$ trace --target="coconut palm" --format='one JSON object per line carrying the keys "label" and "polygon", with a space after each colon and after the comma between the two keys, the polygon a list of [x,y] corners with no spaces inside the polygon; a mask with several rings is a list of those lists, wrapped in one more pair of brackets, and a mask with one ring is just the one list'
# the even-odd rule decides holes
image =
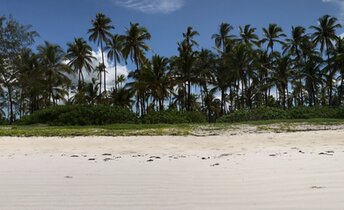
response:
{"label": "coconut palm", "polygon": [[270,51],[271,55],[274,51],[275,42],[276,43],[283,44],[283,41],[281,41],[281,38],[286,36],[283,32],[282,28],[276,24],[271,24],[267,27],[269,28],[263,28],[263,34],[264,38],[261,41],[261,43],[266,43],[267,41],[267,51],[270,47]]}
{"label": "coconut palm", "polygon": [[130,58],[132,62],[136,65],[137,72],[140,68],[142,64],[146,59],[145,56],[145,52],[149,51],[150,49],[146,42],[147,41],[151,39],[151,35],[145,27],[141,27],[138,23],[130,23],[130,28],[126,30],[126,33],[123,44],[123,55],[126,60]]}
{"label": "coconut palm", "polygon": [[154,55],[152,58],[151,63],[148,64],[150,65],[146,65],[146,73],[144,78],[148,84],[148,88],[149,88],[154,101],[158,101],[159,111],[161,111],[164,109],[164,101],[168,96],[168,86],[170,82],[170,78],[168,72],[169,68],[168,64],[169,62],[167,58],[159,56],[160,55]]}
{"label": "coconut palm", "polygon": [[215,45],[217,49],[221,49],[222,47],[222,52],[223,52],[227,51],[225,49],[229,41],[235,37],[235,36],[229,34],[233,29],[233,28],[230,24],[226,23],[221,23],[219,27],[219,33],[217,34],[213,34],[211,38],[215,40]]}
{"label": "coconut palm", "polygon": [[276,59],[274,71],[272,73],[272,79],[276,85],[277,90],[279,91],[279,95],[282,100],[282,106],[285,110],[286,108],[286,98],[288,98],[288,82],[291,75],[292,70],[291,69],[291,60],[289,56],[280,56]]}
{"label": "coconut palm", "polygon": [[89,73],[93,70],[92,63],[95,58],[92,54],[92,50],[91,48],[83,38],[75,38],[73,43],[67,43],[68,48],[66,58],[69,60],[68,64],[78,75],[78,84],[80,84],[82,80],[84,84],[84,80],[83,69],[87,71]]}
{"label": "coconut palm", "polygon": [[123,57],[122,53],[123,47],[123,42],[125,37],[120,35],[115,34],[114,36],[113,34],[107,43],[106,49],[108,52],[107,56],[110,60],[114,62],[115,70],[115,89],[119,88],[118,87],[117,80],[118,80],[117,75],[117,63],[120,62]]}
{"label": "coconut palm", "polygon": [[191,112],[191,96],[192,98],[191,90],[192,80],[194,79],[193,70],[196,59],[196,53],[193,49],[194,46],[198,46],[198,44],[194,39],[194,37],[199,35],[199,33],[191,27],[188,27],[186,32],[184,33],[183,34],[183,41],[179,44],[179,48],[178,48],[180,55],[182,67],[182,71],[183,71],[186,78],[185,83],[186,81],[187,89],[187,110]]}
{"label": "coconut palm", "polygon": [[326,48],[327,54],[328,54],[330,49],[333,49],[334,45],[334,41],[338,41],[338,37],[336,34],[336,29],[341,28],[341,24],[338,23],[338,19],[334,17],[328,16],[330,15],[326,15],[318,19],[318,25],[309,27],[315,31],[312,34],[312,36],[314,44],[320,44],[320,51],[323,53]]}
{"label": "coconut palm", "polygon": [[336,74],[330,66],[330,52],[334,47],[334,42],[338,40],[338,36],[336,34],[336,29],[341,28],[341,26],[338,22],[338,19],[334,17],[328,16],[330,15],[326,15],[318,19],[318,26],[311,26],[310,28],[314,30],[313,35],[312,33],[313,43],[316,44],[320,44],[320,51],[322,54],[326,48],[327,60],[328,64],[327,73],[327,77],[328,81],[327,82],[329,86],[329,105],[332,105],[333,80],[333,76]]}
{"label": "coconut palm", "polygon": [[292,30],[292,34],[291,38],[287,38],[282,48],[283,50],[283,54],[287,54],[295,57],[294,62],[295,63],[294,68],[294,76],[295,82],[294,82],[297,87],[295,90],[297,89],[300,95],[300,103],[302,106],[304,102],[303,91],[303,83],[301,73],[302,69],[298,68],[301,67],[300,62],[302,62],[303,57],[302,56],[302,45],[307,41],[309,37],[304,33],[306,33],[306,29],[304,27],[300,26],[294,27],[293,25]]}
{"label": "coconut palm", "polygon": [[65,58],[65,54],[62,48],[58,45],[52,44],[46,41],[43,45],[39,45],[37,49],[38,51],[38,59],[42,66],[43,70],[43,74],[45,78],[46,94],[47,98],[45,99],[47,100],[46,104],[49,106],[51,103],[56,104],[58,99],[62,99],[64,94],[67,94],[66,90],[71,83],[70,79],[66,75],[72,71],[64,62]]}
{"label": "coconut palm", "polygon": [[[111,36],[110,30],[115,28],[111,25],[112,20],[105,15],[101,13],[97,13],[96,17],[92,22],[92,28],[88,30],[88,34],[90,34],[89,39],[89,40],[93,42],[97,42],[98,47],[100,46],[102,57],[102,61],[103,67],[102,71],[104,74],[104,90],[106,93],[106,67],[104,59],[104,46],[102,45],[108,41]],[[101,95],[101,87],[102,79],[101,74],[99,74],[100,86],[99,90]]]}
{"label": "coconut palm", "polygon": [[259,37],[255,34],[256,30],[257,29],[250,26],[252,25],[245,25],[244,28],[240,26],[239,28],[240,32],[240,40],[244,43],[250,45],[255,45],[259,46]]}

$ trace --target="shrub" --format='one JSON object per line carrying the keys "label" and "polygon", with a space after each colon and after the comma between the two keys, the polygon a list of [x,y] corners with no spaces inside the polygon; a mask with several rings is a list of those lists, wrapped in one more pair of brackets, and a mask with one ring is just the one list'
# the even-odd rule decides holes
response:
{"label": "shrub", "polygon": [[221,117],[218,121],[223,123],[230,122],[235,122],[252,121],[263,120],[286,119],[303,119],[326,118],[331,118],[344,119],[344,106],[335,108],[331,107],[303,107],[299,107],[291,108],[286,110],[268,107],[264,107],[250,110],[240,110]]}
{"label": "shrub", "polygon": [[285,111],[281,109],[269,107],[263,107],[259,108],[250,110],[240,110],[229,114],[222,117],[217,121],[221,123],[235,122],[252,121],[265,120],[282,119],[286,119],[287,117],[286,111]]}
{"label": "shrub", "polygon": [[137,122],[137,118],[135,114],[130,110],[125,108],[108,106],[102,105],[91,106],[85,105],[68,105],[64,106],[55,106],[42,110],[36,112],[31,115],[24,117],[18,124],[38,124],[61,125],[102,125],[106,124],[129,123],[133,123]]}
{"label": "shrub", "polygon": [[289,119],[301,119],[328,118],[334,118],[338,117],[338,111],[343,108],[320,107],[296,107],[287,110],[287,114]]}
{"label": "shrub", "polygon": [[167,111],[162,111],[160,112],[151,112],[143,117],[141,118],[142,123],[147,124],[169,124],[188,123],[203,123],[207,122],[205,117],[202,113],[198,112],[187,112]]}

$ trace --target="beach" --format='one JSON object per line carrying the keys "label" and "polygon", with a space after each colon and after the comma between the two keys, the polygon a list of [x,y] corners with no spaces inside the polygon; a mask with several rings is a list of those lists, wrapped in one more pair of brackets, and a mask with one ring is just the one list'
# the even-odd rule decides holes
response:
{"label": "beach", "polygon": [[270,210],[283,209],[336,210],[344,209],[344,129],[336,130],[308,131],[277,133],[272,132],[256,133],[221,134],[214,136],[171,136],[103,137],[0,137],[0,209],[9,210],[36,209],[53,210],[89,210],[93,209],[102,210],[112,209],[125,210],[170,210],[181,209],[196,210],[259,209]]}

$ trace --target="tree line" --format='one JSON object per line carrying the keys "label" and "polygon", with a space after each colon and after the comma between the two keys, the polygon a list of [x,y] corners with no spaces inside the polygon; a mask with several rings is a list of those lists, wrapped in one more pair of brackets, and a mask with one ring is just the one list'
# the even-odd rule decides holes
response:
{"label": "tree line", "polygon": [[[157,54],[147,59],[147,53],[151,50],[147,43],[151,38],[149,31],[138,23],[130,23],[124,34],[115,34],[111,19],[99,12],[90,24],[90,28],[87,32],[88,40],[77,38],[67,44],[66,53],[61,46],[46,41],[35,49],[32,47],[38,35],[30,26],[22,25],[11,17],[0,17],[0,105],[1,115],[10,123],[24,116],[48,107],[64,104],[103,104],[130,108],[141,116],[148,113],[166,110],[189,111],[199,111],[204,113],[210,122],[229,112],[245,109],[251,109],[264,106],[284,109],[300,106],[338,106],[343,103],[344,83],[344,39],[336,34],[341,27],[337,18],[326,15],[318,19],[318,24],[311,27],[293,26],[289,38],[284,32],[282,28],[276,24],[270,24],[262,30],[262,35],[258,36],[257,29],[250,25],[240,26],[238,35],[235,35],[233,26],[228,23],[221,23],[218,30],[211,38],[214,42],[214,49],[200,49],[197,39],[199,33],[191,27],[187,28],[177,46],[178,54],[168,58]],[[105,56],[115,63],[115,83],[111,88],[107,87],[108,67],[105,63]],[[136,69],[129,73],[128,78],[118,74],[117,69],[118,63],[133,63]],[[93,66],[95,59],[89,42],[95,43],[101,52],[101,60],[98,66]],[[90,81],[86,81],[84,74],[94,72],[98,75]],[[71,79],[72,74],[78,81],[75,85]]]}

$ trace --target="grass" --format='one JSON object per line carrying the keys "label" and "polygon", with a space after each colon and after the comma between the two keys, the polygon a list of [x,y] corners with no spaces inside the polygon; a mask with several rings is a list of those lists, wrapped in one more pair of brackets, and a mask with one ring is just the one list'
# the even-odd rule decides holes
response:
{"label": "grass", "polygon": [[146,124],[119,124],[99,126],[59,126],[37,125],[23,126],[15,125],[9,126],[11,125],[0,126],[0,136],[15,136],[17,137],[24,136],[28,137],[33,136],[41,136],[45,137],[58,136],[62,137],[79,136],[158,136],[171,135],[175,136],[200,135],[208,135],[221,134],[221,132],[243,130],[243,127],[254,127],[259,131],[286,132],[293,132],[298,131],[297,126],[304,125],[335,125],[344,125],[344,120],[338,119],[309,119],[305,120],[280,120],[258,121],[235,123],[230,124],[226,123],[210,124],[177,124],[173,125],[161,124],[154,125]]}

